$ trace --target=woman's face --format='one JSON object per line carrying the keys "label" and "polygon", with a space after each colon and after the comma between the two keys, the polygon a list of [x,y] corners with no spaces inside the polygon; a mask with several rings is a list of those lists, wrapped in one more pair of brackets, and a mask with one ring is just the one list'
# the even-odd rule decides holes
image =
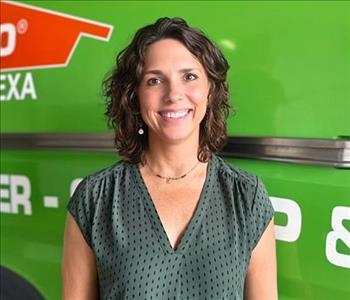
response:
{"label": "woman's face", "polygon": [[199,139],[199,133],[200,123],[205,116],[208,98],[210,84],[205,71],[202,65],[190,51],[179,41],[172,39],[164,39],[150,45],[146,53],[144,69],[139,85],[138,94],[141,116],[148,127],[150,142],[157,140],[167,143],[176,143],[193,138],[196,143]]}

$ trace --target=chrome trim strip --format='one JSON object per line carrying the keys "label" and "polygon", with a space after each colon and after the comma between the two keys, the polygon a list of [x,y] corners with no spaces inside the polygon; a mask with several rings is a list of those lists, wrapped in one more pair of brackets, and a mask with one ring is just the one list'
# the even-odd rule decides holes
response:
{"label": "chrome trim strip", "polygon": [[283,138],[261,137],[240,137],[230,137],[227,144],[222,151],[222,156],[228,156],[275,161],[325,166],[329,166],[350,169],[350,137],[346,138],[332,139],[317,139],[295,138]]}
{"label": "chrome trim strip", "polygon": [[[233,136],[228,138],[228,142],[220,154],[229,157],[246,158],[285,162],[326,166],[350,169],[350,137],[344,137],[337,139],[318,139],[296,138],[266,137],[253,137]],[[1,149],[19,149],[42,150],[65,151],[81,151],[114,152],[113,133],[0,133]]]}
{"label": "chrome trim strip", "polygon": [[114,152],[113,135],[112,133],[71,133],[63,132],[61,133],[4,133],[0,134],[1,148],[4,149],[19,149],[42,150],[65,151],[81,151]]}

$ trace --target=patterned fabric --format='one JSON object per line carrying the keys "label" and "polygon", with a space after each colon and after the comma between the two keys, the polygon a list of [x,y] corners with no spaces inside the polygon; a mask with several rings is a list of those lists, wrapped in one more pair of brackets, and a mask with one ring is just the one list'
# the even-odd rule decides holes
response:
{"label": "patterned fabric", "polygon": [[78,186],[67,207],[69,211],[76,221],[86,241],[95,254],[98,274],[101,299],[243,299],[244,281],[251,254],[274,213],[273,209],[265,188],[259,177],[240,168],[230,165],[217,155],[212,155],[207,167],[207,175],[196,210],[176,250],[172,248],[137,165],[121,161],[108,168],[86,177]]}

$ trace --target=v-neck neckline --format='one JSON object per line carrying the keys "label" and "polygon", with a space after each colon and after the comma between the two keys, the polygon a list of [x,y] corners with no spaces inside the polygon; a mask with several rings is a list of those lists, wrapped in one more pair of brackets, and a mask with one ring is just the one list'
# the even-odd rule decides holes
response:
{"label": "v-neck neckline", "polygon": [[169,253],[174,254],[183,253],[187,248],[192,236],[196,231],[200,225],[200,221],[204,215],[208,200],[209,187],[211,180],[213,166],[214,154],[212,154],[207,165],[206,177],[204,182],[196,208],[179,242],[175,248],[172,247],[168,236],[164,228],[151,196],[147,187],[137,164],[134,164],[134,167],[136,184],[140,190],[143,203],[145,206],[153,228],[163,249]]}

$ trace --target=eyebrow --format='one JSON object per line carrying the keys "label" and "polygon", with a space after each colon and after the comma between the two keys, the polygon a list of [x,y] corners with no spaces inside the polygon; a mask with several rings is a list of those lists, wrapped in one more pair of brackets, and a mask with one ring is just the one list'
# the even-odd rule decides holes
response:
{"label": "eyebrow", "polygon": [[[155,69],[153,70],[149,70],[143,73],[145,74],[142,75],[152,74],[161,75],[164,73],[160,70]],[[179,73],[185,73],[193,71],[197,71],[201,72],[201,70],[197,68],[184,68],[179,70]]]}

